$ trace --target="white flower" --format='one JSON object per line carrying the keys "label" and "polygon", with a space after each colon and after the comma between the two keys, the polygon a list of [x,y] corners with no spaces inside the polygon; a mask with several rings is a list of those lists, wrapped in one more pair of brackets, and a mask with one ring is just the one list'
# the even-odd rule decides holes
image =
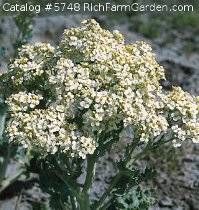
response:
{"label": "white flower", "polygon": [[125,45],[124,38],[118,31],[110,32],[101,28],[95,20],[85,20],[82,27],[65,30],[64,37],[56,49],[48,44],[37,43],[33,46],[25,45],[21,49],[18,56],[9,67],[9,71],[4,74],[0,75],[0,89],[9,107],[10,113],[10,119],[6,130],[10,140],[28,147],[50,153],[62,152],[71,157],[77,157],[85,159],[86,155],[94,153],[98,144],[99,134],[103,132],[116,131],[121,123],[126,127],[131,127],[141,141],[146,142],[157,138],[161,135],[172,134],[174,146],[179,146],[185,139],[190,139],[194,142],[198,142],[199,132],[199,98],[190,95],[178,87],[174,87],[172,91],[165,93],[160,85],[159,80],[165,79],[164,68],[157,63],[149,45],[141,41],[130,45]]}

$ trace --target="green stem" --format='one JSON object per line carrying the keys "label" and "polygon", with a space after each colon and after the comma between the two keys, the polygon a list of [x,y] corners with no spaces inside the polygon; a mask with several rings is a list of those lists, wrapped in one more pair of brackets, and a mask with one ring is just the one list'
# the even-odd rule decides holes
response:
{"label": "green stem", "polygon": [[70,162],[67,158],[66,163],[67,167],[70,174],[71,176],[73,173],[73,171],[72,171]]}
{"label": "green stem", "polygon": [[87,157],[87,170],[86,177],[83,189],[82,190],[81,196],[82,198],[82,202],[80,204],[81,210],[90,210],[90,206],[89,195],[90,188],[92,184],[94,175],[95,175],[95,166],[97,158],[97,155],[96,157],[88,156]]}
{"label": "green stem", "polygon": [[82,191],[82,194],[88,193],[89,190],[92,184],[94,175],[95,173],[95,167],[96,159],[98,158],[93,158],[89,156],[87,158],[87,168],[86,179],[84,185],[84,187]]}
{"label": "green stem", "polygon": [[3,181],[5,177],[8,165],[10,161],[10,146],[8,146],[8,147],[4,149],[6,150],[5,153],[4,152],[3,157],[0,157],[0,186]]}
{"label": "green stem", "polygon": [[144,155],[148,153],[147,152],[151,149],[152,149],[152,142],[149,141],[145,148],[133,158],[134,161],[132,162],[134,162],[139,159]]}
{"label": "green stem", "polygon": [[101,205],[103,204],[107,197],[118,182],[121,177],[121,173],[119,172],[114,178],[110,184],[108,188],[104,193],[97,203],[93,206],[93,209],[98,210],[99,210]]}
{"label": "green stem", "polygon": [[131,158],[133,152],[138,145],[139,141],[138,137],[137,139],[136,137],[135,140],[128,146],[130,147],[126,149],[128,149],[126,154],[125,155],[125,162],[128,162]]}
{"label": "green stem", "polygon": [[150,141],[148,143],[144,149],[133,158],[133,162],[134,162],[139,159],[143,156],[147,154],[148,152],[158,148],[160,146],[169,142],[171,140],[165,141],[164,140],[164,136],[163,138],[158,141],[158,142],[154,144]]}
{"label": "green stem", "polygon": [[67,181],[63,175],[62,175],[57,171],[55,171],[56,175],[61,179],[63,180],[63,181],[66,185],[71,193],[73,197],[77,198],[78,201],[81,201],[81,198],[78,191],[71,185],[68,183],[68,179]]}
{"label": "green stem", "polygon": [[4,157],[1,157],[0,160],[0,187],[1,185],[1,184],[3,181],[5,177],[6,172],[8,164],[8,159]]}
{"label": "green stem", "polygon": [[142,157],[142,156],[146,155],[148,151],[152,148],[152,143],[150,140],[148,143],[142,151],[133,157],[131,154],[130,158],[131,157],[127,162],[126,160],[126,166],[127,168],[132,165],[133,165],[134,162]]}
{"label": "green stem", "polygon": [[[99,146],[96,150],[94,154],[94,156],[99,156],[97,157],[103,156],[108,149],[111,149],[112,145],[117,142],[118,142],[120,137],[119,135],[122,131],[123,130],[123,126],[122,121],[119,126],[119,129],[117,130],[112,131],[105,133],[107,132],[103,132],[100,136],[98,142],[99,142]],[[112,139],[109,139],[110,138]]]}
{"label": "green stem", "polygon": [[79,202],[80,206],[80,210],[90,210],[89,195],[90,194],[86,193],[82,196],[82,199],[80,203]]}
{"label": "green stem", "polygon": [[108,207],[113,203],[113,199],[111,199],[100,208],[98,209],[101,210],[107,210]]}
{"label": "green stem", "polygon": [[25,171],[22,171],[20,172],[14,176],[4,180],[2,183],[0,190],[0,193],[10,185],[16,181],[24,172]]}
{"label": "green stem", "polygon": [[[60,207],[61,205],[62,210],[65,210],[65,207],[61,199],[59,199]],[[75,209],[74,208],[74,210],[75,210]]]}
{"label": "green stem", "polygon": [[77,204],[75,198],[74,199],[73,195],[70,195],[71,204],[72,206],[72,210],[77,210]]}

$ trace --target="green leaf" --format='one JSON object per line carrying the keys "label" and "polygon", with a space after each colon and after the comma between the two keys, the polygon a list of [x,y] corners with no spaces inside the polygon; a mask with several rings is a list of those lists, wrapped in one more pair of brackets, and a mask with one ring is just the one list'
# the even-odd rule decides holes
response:
{"label": "green leaf", "polygon": [[44,203],[40,203],[35,201],[31,201],[32,210],[49,210],[49,207]]}
{"label": "green leaf", "polygon": [[153,169],[147,168],[146,168],[143,170],[132,168],[130,169],[126,167],[125,162],[126,161],[121,161],[117,163],[117,166],[121,175],[121,177],[117,183],[117,184],[113,193],[113,194],[117,193],[121,194],[125,192],[124,191],[129,189],[133,187],[138,185],[144,181],[146,181],[154,178],[155,173],[154,173]]}
{"label": "green leaf", "polygon": [[113,204],[109,208],[109,210],[147,210],[150,206],[154,205],[157,201],[153,196],[154,193],[153,190],[144,190],[139,186],[137,187],[132,188],[129,190],[125,190],[124,193],[116,193],[115,196],[115,200]]}
{"label": "green leaf", "polygon": [[59,196],[52,196],[50,200],[50,208],[53,210],[59,210],[63,209],[64,203],[62,203],[62,201]]}
{"label": "green leaf", "polygon": [[[63,180],[59,177],[57,175],[55,172],[56,170],[60,170],[59,165],[58,167],[55,158],[51,155],[49,155],[44,158],[40,159],[38,158],[40,157],[33,157],[30,161],[30,163],[28,167],[28,171],[30,172],[37,173],[39,176],[39,180],[40,186],[43,192],[45,192],[51,195],[52,197],[51,206],[53,205],[55,198],[60,198],[57,200],[63,200],[61,201],[66,202],[68,198],[69,194],[69,193],[68,189]],[[63,175],[65,175],[66,179],[68,178],[67,173]],[[61,204],[55,202],[55,206]],[[56,208],[59,209],[63,209],[61,208]]]}

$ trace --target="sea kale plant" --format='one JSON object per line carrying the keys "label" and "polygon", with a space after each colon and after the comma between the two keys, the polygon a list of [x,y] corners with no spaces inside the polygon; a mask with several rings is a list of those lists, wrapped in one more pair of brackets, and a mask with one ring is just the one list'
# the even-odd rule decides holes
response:
{"label": "sea kale plant", "polygon": [[[134,162],[150,151],[169,141],[176,147],[180,146],[182,142],[190,140],[196,144],[199,140],[199,97],[192,96],[179,87],[175,87],[169,92],[163,91],[159,81],[165,79],[164,68],[157,63],[149,45],[143,42],[126,45],[123,36],[117,31],[110,32],[101,28],[95,20],[84,20],[82,27],[65,30],[63,39],[56,48],[46,43],[37,43],[33,46],[28,44],[22,46],[18,53],[18,57],[9,65],[9,70],[0,76],[0,92],[2,98],[8,106],[5,134],[10,141],[30,150],[32,155],[32,159],[28,169],[32,172],[38,173],[40,177],[40,183],[43,190],[51,195],[50,208],[58,210],[63,209],[84,210],[129,209],[127,210],[144,209],[155,202],[150,192],[141,190],[139,184],[150,177],[149,168],[142,171],[135,169]],[[134,136],[128,143],[121,159],[116,162],[117,172],[107,188],[98,198],[92,200],[90,192],[94,182],[96,164],[99,158],[101,157],[123,138],[124,133],[130,129]],[[135,148],[139,148],[139,152],[135,152]]]}

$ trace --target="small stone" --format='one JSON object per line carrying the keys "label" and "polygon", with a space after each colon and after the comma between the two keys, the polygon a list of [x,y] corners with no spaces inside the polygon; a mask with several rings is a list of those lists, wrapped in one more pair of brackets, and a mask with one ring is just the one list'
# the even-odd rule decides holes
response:
{"label": "small stone", "polygon": [[172,198],[171,200],[169,197],[163,197],[165,198],[161,199],[159,204],[161,205],[159,206],[166,207],[171,207],[173,204]]}
{"label": "small stone", "polygon": [[183,207],[182,206],[178,206],[178,208],[177,206],[175,210],[183,210]]}

